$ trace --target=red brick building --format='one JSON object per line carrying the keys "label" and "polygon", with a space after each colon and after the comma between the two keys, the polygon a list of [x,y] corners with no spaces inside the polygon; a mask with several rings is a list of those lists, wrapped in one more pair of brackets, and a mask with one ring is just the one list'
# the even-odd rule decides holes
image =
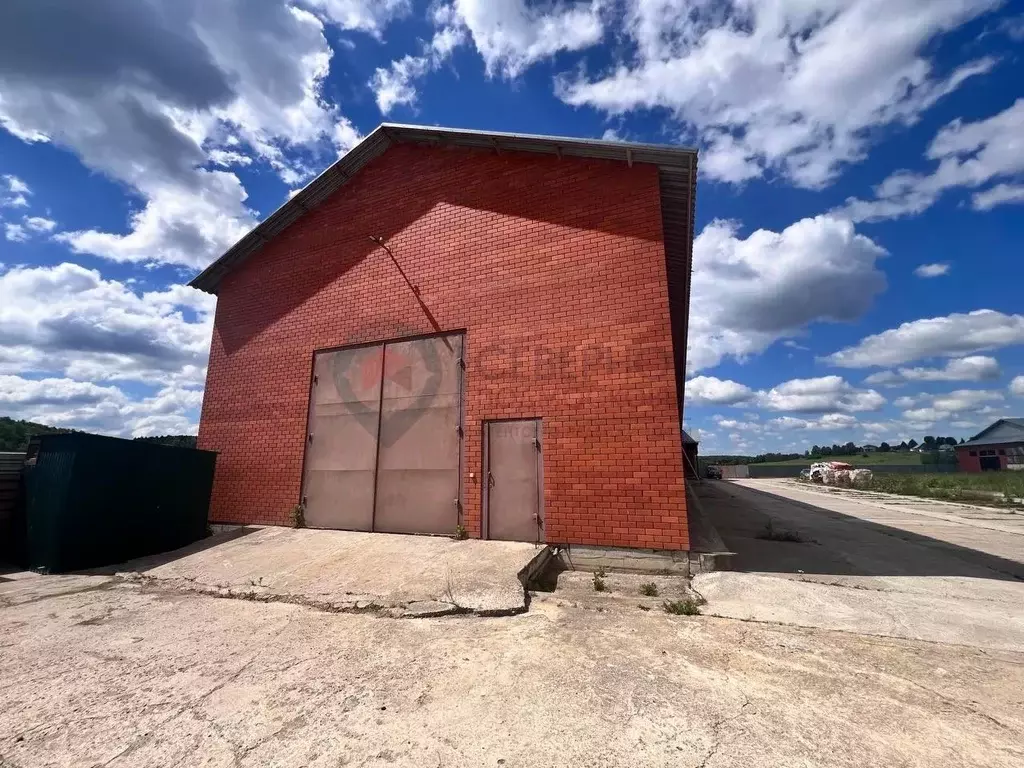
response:
{"label": "red brick building", "polygon": [[696,152],[675,147],[382,125],[193,280],[191,285],[219,296],[198,445],[219,453],[210,517],[214,522],[287,524],[300,501],[310,526],[363,530],[452,534],[461,525],[469,536],[672,550],[688,549],[681,428],[696,162]]}
{"label": "red brick building", "polygon": [[966,472],[974,472],[1004,470],[1015,470],[1024,471],[1024,419],[1018,418],[999,419],[968,442],[957,446],[957,461],[959,469]]}

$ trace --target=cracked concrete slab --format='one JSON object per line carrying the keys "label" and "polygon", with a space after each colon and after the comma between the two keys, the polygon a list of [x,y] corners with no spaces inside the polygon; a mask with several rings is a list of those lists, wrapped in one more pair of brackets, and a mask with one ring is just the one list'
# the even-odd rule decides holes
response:
{"label": "cracked concrete slab", "polygon": [[709,602],[703,612],[713,615],[746,620],[775,622],[937,642],[962,644],[985,648],[1024,651],[1024,588],[1007,601],[991,601],[939,596],[926,593],[876,589],[779,578],[755,574],[718,572],[696,576],[692,585]]}
{"label": "cracked concrete slab", "polygon": [[457,541],[450,538],[271,527],[254,527],[218,534],[183,550],[130,562],[117,567],[121,579],[140,582],[150,588],[194,592],[212,596],[297,604],[334,612],[386,611],[390,615],[422,615],[441,612],[440,608],[429,609],[422,604],[446,604],[445,613],[474,613],[484,615],[509,615],[526,610],[526,595],[519,575],[544,549],[529,543],[470,540]]}
{"label": "cracked concrete slab", "polygon": [[0,763],[26,768],[163,768],[167,766],[393,766],[397,768],[560,765],[569,768],[646,766],[719,768],[896,765],[913,768],[953,765],[1016,768],[1024,758],[1023,655],[1014,653],[706,617],[677,617],[610,600],[604,613],[559,605],[555,595],[537,595],[528,613],[498,620],[464,617],[383,621],[367,615],[326,613],[294,605],[219,599],[116,582],[109,587],[0,608]]}

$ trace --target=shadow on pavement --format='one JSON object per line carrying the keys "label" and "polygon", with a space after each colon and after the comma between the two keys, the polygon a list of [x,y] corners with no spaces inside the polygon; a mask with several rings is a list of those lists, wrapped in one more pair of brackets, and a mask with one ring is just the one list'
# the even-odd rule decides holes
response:
{"label": "shadow on pavement", "polygon": [[183,547],[170,551],[148,555],[124,562],[73,572],[88,575],[112,575],[118,572],[143,572],[194,554],[243,537],[256,532],[261,529],[254,527],[240,527],[230,530],[217,532],[205,538]]}
{"label": "shadow on pavement", "polygon": [[[907,530],[870,521],[827,508],[723,481],[710,481],[695,489],[728,548],[736,553],[732,569],[739,571],[787,574],[817,574],[863,576],[929,576],[968,577],[1015,581],[1024,580],[1024,563]],[[775,529],[795,531],[805,540],[801,543],[762,539],[770,519]],[[957,525],[922,518],[922,525]],[[998,532],[977,529],[980,536],[1006,536]]]}

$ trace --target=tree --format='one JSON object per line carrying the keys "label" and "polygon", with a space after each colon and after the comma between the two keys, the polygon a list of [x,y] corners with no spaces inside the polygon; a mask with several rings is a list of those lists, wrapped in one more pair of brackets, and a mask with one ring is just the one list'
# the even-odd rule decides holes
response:
{"label": "tree", "polygon": [[908,449],[912,449],[918,446],[918,444],[916,440],[912,438],[907,443],[907,445]]}
{"label": "tree", "polygon": [[[947,437],[945,443],[945,444],[953,446],[957,445],[957,441],[955,437]],[[961,440],[961,444],[963,442],[962,438]]]}
{"label": "tree", "polygon": [[813,445],[811,449],[811,456],[821,456],[821,447],[817,445]]}
{"label": "tree", "polygon": [[890,452],[891,447],[887,442],[883,442],[879,444],[878,449],[879,452]]}
{"label": "tree", "polygon": [[0,451],[21,452],[25,450],[31,438],[37,435],[72,432],[73,430],[53,427],[29,421],[17,420],[7,417],[0,417]]}
{"label": "tree", "polygon": [[935,447],[936,440],[935,436],[927,435],[923,439],[923,446],[931,450]]}

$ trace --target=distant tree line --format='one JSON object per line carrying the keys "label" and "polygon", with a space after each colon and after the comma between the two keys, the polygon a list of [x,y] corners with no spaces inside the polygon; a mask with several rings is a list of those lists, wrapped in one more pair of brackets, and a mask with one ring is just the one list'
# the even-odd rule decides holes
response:
{"label": "distant tree line", "polygon": [[[13,419],[9,417],[0,417],[0,451],[25,451],[32,437],[39,435],[79,432],[77,430],[55,427],[29,421]],[[165,435],[159,436],[134,438],[137,440],[179,447],[195,448],[197,443],[196,435]]]}
{"label": "distant tree line", "polygon": [[75,430],[53,427],[29,421],[18,420],[7,417],[0,417],[0,451],[25,451],[31,438],[36,435],[73,432]]}
{"label": "distant tree line", "polygon": [[[938,437],[929,435],[924,437],[920,444],[913,438],[908,441],[904,441],[895,446],[885,442],[880,443],[876,448],[877,452],[906,451],[919,447],[923,450],[935,451],[944,445],[954,446],[964,443],[963,439],[958,440],[954,437]],[[844,445],[821,446],[815,445],[805,455],[809,457],[844,456],[849,456],[861,453],[863,449],[851,442]]]}
{"label": "distant tree line", "polygon": [[[820,446],[816,445],[803,453],[767,453],[755,455],[711,455],[701,457],[709,463],[720,465],[739,465],[786,461],[805,458],[811,460],[819,458],[861,455],[865,446],[859,446],[851,441],[845,444],[837,444]],[[918,447],[926,451],[936,451],[943,445],[954,446],[965,443],[963,439],[948,437],[925,436],[920,444],[914,438],[894,446],[884,441],[875,448],[882,453],[911,450]]]}

